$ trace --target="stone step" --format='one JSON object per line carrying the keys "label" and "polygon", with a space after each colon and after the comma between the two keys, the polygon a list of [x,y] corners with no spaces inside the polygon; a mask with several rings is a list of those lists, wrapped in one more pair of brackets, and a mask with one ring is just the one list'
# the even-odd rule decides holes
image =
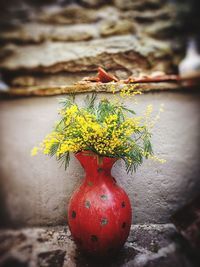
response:
{"label": "stone step", "polygon": [[96,261],[86,257],[78,251],[73,241],[69,230],[67,226],[48,227],[36,228],[24,228],[15,230],[11,229],[0,229],[0,266],[3,267],[19,267],[23,266],[32,267],[36,266],[41,267],[123,267],[179,267],[195,267],[194,258],[192,260],[182,244],[180,237],[173,224],[144,224],[142,225],[132,225],[129,237],[123,249],[114,257],[102,262]]}

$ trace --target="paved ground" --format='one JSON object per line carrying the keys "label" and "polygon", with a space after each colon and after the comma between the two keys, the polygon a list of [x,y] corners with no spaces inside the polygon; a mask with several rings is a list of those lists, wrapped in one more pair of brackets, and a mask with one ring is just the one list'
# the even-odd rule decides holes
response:
{"label": "paved ground", "polygon": [[163,224],[161,225],[149,224],[147,225],[136,225],[132,226],[130,235],[123,249],[114,257],[103,262],[96,261],[85,257],[78,252],[72,239],[68,228],[64,226],[40,228],[26,228],[15,230],[0,230],[0,267],[53,267],[176,267],[196,267],[194,259],[185,247],[184,242],[178,234],[173,224]]}

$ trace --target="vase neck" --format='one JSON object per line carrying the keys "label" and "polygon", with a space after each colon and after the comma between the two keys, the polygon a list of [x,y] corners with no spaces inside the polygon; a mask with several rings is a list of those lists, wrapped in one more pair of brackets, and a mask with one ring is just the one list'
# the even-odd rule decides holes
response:
{"label": "vase neck", "polygon": [[82,152],[76,153],[76,157],[80,162],[86,173],[86,178],[88,177],[92,178],[97,179],[97,177],[105,176],[110,176],[111,174],[111,170],[113,165],[118,159],[119,158],[103,157],[102,157],[98,155],[91,151],[84,151]]}

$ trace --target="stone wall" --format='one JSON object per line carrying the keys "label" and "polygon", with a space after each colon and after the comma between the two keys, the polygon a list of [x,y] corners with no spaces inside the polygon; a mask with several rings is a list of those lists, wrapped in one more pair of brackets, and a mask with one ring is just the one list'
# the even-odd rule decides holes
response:
{"label": "stone wall", "polygon": [[69,85],[80,80],[84,77],[96,74],[97,68],[100,66],[113,73],[120,79],[125,79],[131,76],[137,77],[150,74],[155,71],[161,71],[168,74],[177,72],[177,65],[184,53],[185,41],[184,29],[185,17],[189,9],[185,2],[181,3],[163,0],[131,0],[123,1],[119,0],[71,1],[48,1],[14,0],[2,5],[0,2],[0,41],[2,45],[0,49],[0,70],[3,80],[8,84],[9,88],[27,89],[37,86],[50,86]]}
{"label": "stone wall", "polygon": [[[50,130],[56,118],[58,104],[56,96],[52,97],[8,99],[1,100],[0,111],[1,136],[0,143],[0,171],[1,175],[0,186],[1,224],[12,225],[54,225],[66,223],[66,212],[67,204],[72,193],[83,179],[84,173],[78,161],[73,156],[66,172],[61,168],[55,160],[41,155],[34,157],[30,157],[30,151],[33,146],[39,143]],[[126,174],[123,163],[119,160],[113,168],[113,174],[119,183],[127,192],[130,197],[133,208],[133,223],[144,223],[148,222],[159,223],[167,223],[172,214],[197,194],[200,190],[199,169],[199,157],[200,149],[199,145],[200,135],[199,129],[200,123],[200,95],[198,91],[190,91],[185,92],[161,92],[147,93],[135,97],[138,103],[135,108],[139,115],[147,104],[153,104],[155,110],[158,110],[161,103],[165,104],[165,110],[153,132],[153,142],[155,150],[159,156],[168,160],[164,165],[150,161],[146,161],[136,174]],[[77,94],[78,103],[83,103],[84,94]],[[132,100],[125,100],[127,106],[133,108],[134,104]],[[98,97],[113,97],[109,94],[99,93]]]}

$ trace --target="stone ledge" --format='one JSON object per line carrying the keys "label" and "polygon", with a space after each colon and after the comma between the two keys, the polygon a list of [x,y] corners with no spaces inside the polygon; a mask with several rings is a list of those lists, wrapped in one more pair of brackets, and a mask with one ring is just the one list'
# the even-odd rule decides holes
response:
{"label": "stone ledge", "polygon": [[[0,95],[5,96],[17,96],[21,97],[36,96],[45,96],[58,95],[74,93],[97,92],[101,92],[112,93],[114,87],[115,92],[120,92],[123,86],[123,84],[119,83],[98,83],[90,82],[92,83],[79,84],[69,85],[63,86],[65,85],[55,86],[36,86],[12,88],[10,90],[4,91],[0,91]],[[183,87],[180,83],[176,82],[157,82],[148,83],[150,82],[146,83],[138,83],[138,85],[135,89],[136,91],[140,90],[141,92],[169,90],[174,90],[191,89],[192,86],[188,87]],[[125,86],[129,87],[134,86],[131,84]]]}
{"label": "stone ledge", "polygon": [[145,225],[133,225],[127,242],[124,247],[116,257],[111,259],[107,262],[100,263],[85,257],[77,251],[76,247],[72,239],[68,227],[64,226],[53,227],[33,228],[25,228],[16,230],[0,229],[0,266],[3,267],[26,266],[51,267],[87,267],[122,267],[170,267],[174,266],[179,267],[191,267],[195,266],[188,257],[186,253],[182,249],[181,244],[178,240],[178,234],[173,224],[147,224]]}

